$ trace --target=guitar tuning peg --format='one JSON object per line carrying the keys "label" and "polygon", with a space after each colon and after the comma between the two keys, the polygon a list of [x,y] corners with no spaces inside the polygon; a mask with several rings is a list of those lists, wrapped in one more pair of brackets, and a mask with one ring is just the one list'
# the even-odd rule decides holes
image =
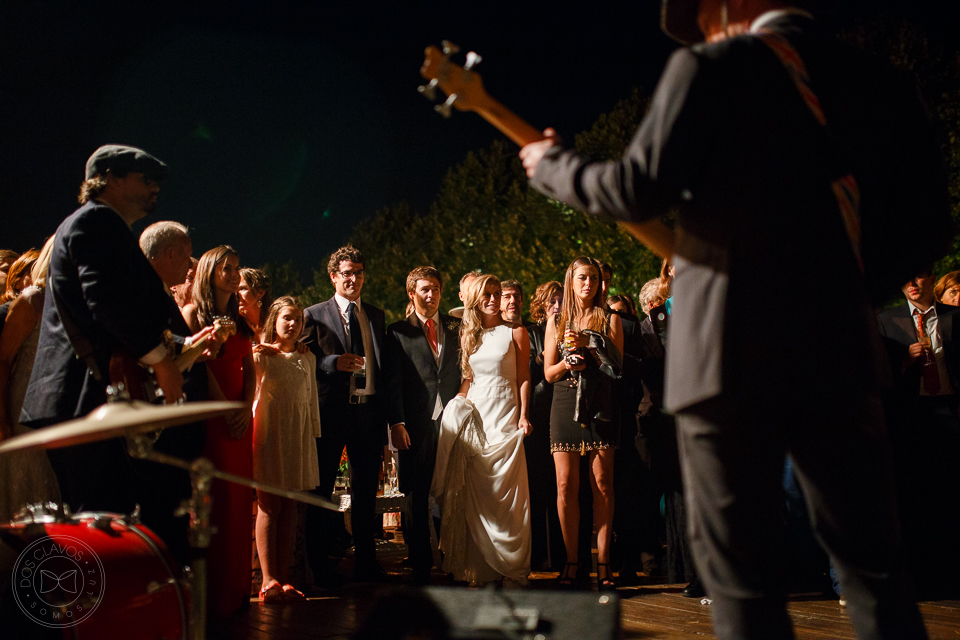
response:
{"label": "guitar tuning peg", "polygon": [[482,57],[478,54],[472,51],[468,52],[466,57],[466,61],[463,68],[466,72],[470,70],[477,65],[482,61]]}
{"label": "guitar tuning peg", "polygon": [[429,100],[433,102],[436,98],[436,93],[435,89],[438,83],[438,79],[434,78],[426,85],[422,85],[418,87],[418,92]]}
{"label": "guitar tuning peg", "polygon": [[437,105],[434,107],[435,111],[445,118],[449,118],[451,115],[451,110],[453,105],[457,98],[457,94],[450,94],[447,99],[443,104]]}
{"label": "guitar tuning peg", "polygon": [[460,48],[453,43],[447,40],[443,40],[441,43],[443,53],[448,56],[459,52]]}

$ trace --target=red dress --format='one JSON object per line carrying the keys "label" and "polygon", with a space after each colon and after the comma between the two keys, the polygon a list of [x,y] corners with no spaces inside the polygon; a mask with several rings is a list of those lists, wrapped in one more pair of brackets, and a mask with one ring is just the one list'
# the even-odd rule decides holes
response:
{"label": "red dress", "polygon": [[[211,617],[225,617],[236,611],[249,599],[251,587],[252,530],[252,490],[248,487],[215,479],[212,484],[211,495],[213,500],[211,521],[218,531],[212,538],[207,557],[208,613]],[[240,440],[233,439],[226,421],[222,417],[208,420],[208,432],[204,454],[220,470],[252,479],[252,421]],[[249,337],[237,333],[226,341],[218,358],[206,362],[208,371],[214,375],[226,400],[241,401],[245,399],[243,360],[245,356],[251,355],[252,345]]]}

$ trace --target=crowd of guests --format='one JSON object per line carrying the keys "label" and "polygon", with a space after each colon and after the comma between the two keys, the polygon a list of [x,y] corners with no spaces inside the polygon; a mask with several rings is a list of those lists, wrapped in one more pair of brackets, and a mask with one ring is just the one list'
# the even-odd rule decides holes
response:
{"label": "crowd of guests", "polygon": [[[440,312],[445,277],[432,266],[415,267],[406,278],[407,318],[387,326],[383,311],[360,297],[369,275],[362,251],[348,245],[333,252],[326,267],[336,294],[306,309],[292,296],[271,297],[269,278],[260,270],[242,267],[238,252],[223,244],[195,258],[187,227],[172,221],[155,222],[134,239],[128,224],[152,210],[166,166],[138,149],[101,148],[89,161],[79,208],[38,251],[0,251],[4,295],[0,309],[0,439],[84,414],[105,400],[107,361],[123,348],[154,371],[167,400],[233,400],[243,407],[220,418],[163,432],[156,449],[188,459],[206,456],[220,469],[281,488],[331,497],[344,448],[351,468],[354,581],[388,580],[376,557],[376,540],[382,533],[375,503],[386,450],[399,450],[399,488],[412,502],[403,524],[414,585],[437,581],[430,531],[434,503],[439,507],[440,570],[459,582],[523,587],[531,570],[556,570],[561,589],[583,588],[594,572],[600,591],[637,582],[641,573],[687,584],[683,596],[703,596],[688,546],[681,461],[673,418],[662,410],[665,347],[669,336],[673,266],[665,260],[660,275],[640,288],[637,303],[626,293],[611,295],[612,267],[592,257],[576,258],[559,281],[542,282],[528,298],[520,281],[474,271],[459,280],[460,308]],[[886,397],[887,420],[896,461],[901,521],[908,561],[921,587],[933,595],[954,594],[960,572],[960,522],[951,495],[958,482],[960,364],[951,327],[960,299],[960,271],[939,278],[925,272],[902,287],[907,302],[879,315],[895,382]],[[185,523],[171,514],[191,490],[185,473],[129,458],[119,444],[110,441],[44,453],[17,454],[0,459],[0,521],[7,521],[27,502],[63,500],[76,508],[123,511],[141,504],[144,518],[183,564],[190,558]],[[248,599],[250,579],[250,491],[238,484],[213,483],[213,523],[219,531],[209,553],[211,613],[226,616]],[[298,523],[296,502],[258,489],[255,539],[263,577],[259,598],[268,603],[302,599],[291,575]],[[317,588],[335,587],[344,579],[335,571],[345,532],[339,515],[311,507],[304,518],[306,556]],[[799,513],[798,538],[810,536],[789,458],[784,473],[784,517]],[[167,369],[171,356],[203,341],[204,351],[187,370]],[[161,330],[144,339],[134,335],[131,307]],[[84,353],[74,334],[86,334],[94,348]],[[78,231],[96,228],[104,243]],[[822,556],[812,571],[830,570]],[[51,396],[60,414],[44,407]],[[598,561],[591,563],[594,534]],[[69,356],[56,366],[54,353]]]}

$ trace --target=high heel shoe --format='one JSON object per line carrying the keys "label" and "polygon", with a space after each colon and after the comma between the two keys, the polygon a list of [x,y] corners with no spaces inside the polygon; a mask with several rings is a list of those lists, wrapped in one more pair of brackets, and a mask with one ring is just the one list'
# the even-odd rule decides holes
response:
{"label": "high heel shoe", "polygon": [[[576,562],[566,562],[563,569],[558,578],[557,585],[559,589],[566,590],[572,590],[576,588],[579,571],[579,564]],[[571,566],[574,570],[570,571]]]}
{"label": "high heel shoe", "polygon": [[[597,562],[597,574],[598,592],[616,592],[617,586],[609,563],[603,563]],[[604,568],[603,572],[600,568]]]}

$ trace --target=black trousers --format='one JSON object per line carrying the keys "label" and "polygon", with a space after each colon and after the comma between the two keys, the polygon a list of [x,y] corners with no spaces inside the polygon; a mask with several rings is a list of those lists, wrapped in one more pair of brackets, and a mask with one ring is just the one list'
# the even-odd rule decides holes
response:
{"label": "black trousers", "polygon": [[424,425],[408,425],[408,430],[411,440],[411,448],[399,451],[399,488],[401,492],[411,497],[411,513],[409,519],[405,516],[403,521],[404,537],[408,547],[410,560],[414,573],[428,577],[433,564],[433,552],[430,540],[429,524],[431,515],[429,507],[429,493],[435,466],[440,423],[439,418]]}
{"label": "black trousers", "polygon": [[[319,483],[313,493],[328,499],[333,491],[338,471],[341,454],[345,445],[352,469],[351,477],[352,489],[351,518],[355,548],[356,564],[375,562],[375,536],[379,530],[376,522],[375,503],[387,429],[374,402],[321,409],[321,437],[317,439]],[[306,541],[308,557],[316,576],[330,569],[326,565],[326,536],[331,525],[330,512],[311,506],[307,510],[306,525]]]}
{"label": "black trousers", "polygon": [[722,640],[794,638],[785,606],[783,499],[782,481],[785,453],[792,454],[817,538],[834,560],[848,603],[847,611],[859,638],[908,640],[927,637],[901,558],[893,480],[881,401],[876,394],[826,398],[821,394],[791,394],[801,400],[717,397],[681,411],[677,416],[691,544],[698,572],[711,598],[715,634]]}

